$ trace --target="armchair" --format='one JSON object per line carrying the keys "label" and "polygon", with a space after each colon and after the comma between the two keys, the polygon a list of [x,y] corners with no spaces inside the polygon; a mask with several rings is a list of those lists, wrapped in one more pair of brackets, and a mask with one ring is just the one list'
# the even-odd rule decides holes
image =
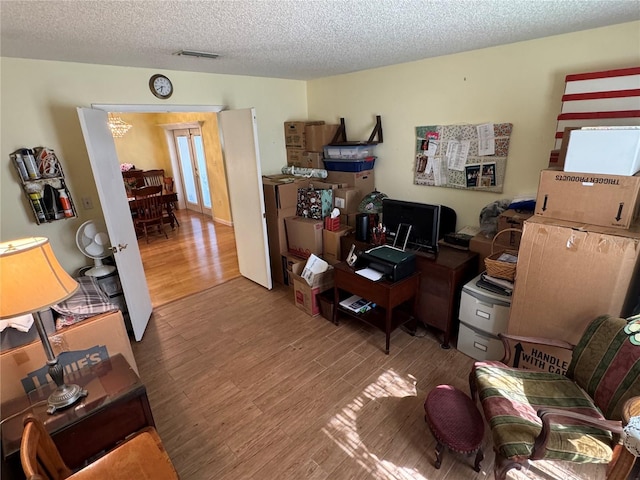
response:
{"label": "armchair", "polygon": [[[619,451],[619,435],[622,431],[622,412],[624,403],[640,394],[640,347],[631,342],[629,333],[625,329],[627,320],[601,315],[590,324],[575,347],[565,342],[501,335],[507,353],[502,362],[490,361],[475,363],[470,374],[471,397],[475,400],[479,394],[484,414],[491,429],[496,455],[495,480],[503,480],[511,468],[519,468],[529,460],[551,459],[587,463],[609,463],[609,471],[613,466],[614,450]],[[571,359],[566,375],[513,368],[508,366],[510,351],[510,341],[528,341],[572,350]]]}

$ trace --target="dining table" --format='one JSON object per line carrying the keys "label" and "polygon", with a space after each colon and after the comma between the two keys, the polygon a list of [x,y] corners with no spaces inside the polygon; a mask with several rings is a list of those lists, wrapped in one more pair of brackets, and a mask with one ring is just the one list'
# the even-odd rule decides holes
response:
{"label": "dining table", "polygon": [[[163,222],[168,222],[173,230],[176,222],[173,212],[174,206],[178,201],[177,192],[163,192],[161,195],[161,201],[164,206],[168,215],[164,216],[163,214]],[[132,214],[134,213],[137,207],[137,202],[135,197],[128,197],[129,207]]]}

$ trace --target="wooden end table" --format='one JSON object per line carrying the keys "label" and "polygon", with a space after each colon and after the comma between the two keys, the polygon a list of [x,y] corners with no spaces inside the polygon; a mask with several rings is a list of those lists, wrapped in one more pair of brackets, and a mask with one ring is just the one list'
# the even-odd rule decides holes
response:
{"label": "wooden end table", "polygon": [[86,460],[112,448],[129,435],[148,426],[155,426],[145,387],[138,376],[120,353],[92,366],[82,368],[64,376],[67,382],[76,384],[88,391],[88,395],[77,403],[52,415],[46,413],[46,399],[56,386],[52,383],[41,387],[23,396],[4,403],[0,406],[0,414],[3,420],[19,412],[24,412],[4,422],[1,427],[2,465],[2,478],[24,478],[19,458],[20,442],[22,437],[24,416],[31,413],[41,420],[52,437],[66,464],[72,469],[80,468]]}
{"label": "wooden end table", "polygon": [[[391,282],[387,280],[372,281],[356,273],[354,269],[344,262],[334,265],[334,299],[333,320],[334,324],[338,324],[338,310],[359,319],[376,326],[386,333],[386,342],[385,353],[389,355],[390,341],[390,335],[397,327],[415,317],[420,278],[420,273],[416,272],[409,276],[396,282]],[[376,304],[376,308],[362,314],[354,314],[339,306],[341,290],[353,295],[357,295]],[[407,314],[395,308],[408,301],[412,301],[411,313]],[[384,316],[380,313],[380,309],[384,309]]]}

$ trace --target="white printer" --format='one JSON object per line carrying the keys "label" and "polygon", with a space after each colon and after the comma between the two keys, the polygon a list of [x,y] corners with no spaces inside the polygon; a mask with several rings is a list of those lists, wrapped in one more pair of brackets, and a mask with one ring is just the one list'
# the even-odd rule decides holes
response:
{"label": "white printer", "polygon": [[481,274],[463,286],[462,290],[459,315],[460,324],[457,345],[457,349],[469,356],[478,360],[502,360],[504,353],[504,348],[501,340],[497,337],[497,333],[505,333],[507,330],[511,300],[509,295],[494,292],[478,286],[477,282],[481,279]]}

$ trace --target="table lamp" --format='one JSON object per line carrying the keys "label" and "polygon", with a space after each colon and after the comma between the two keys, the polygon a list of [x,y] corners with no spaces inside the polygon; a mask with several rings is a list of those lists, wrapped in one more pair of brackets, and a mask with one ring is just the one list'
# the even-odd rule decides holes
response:
{"label": "table lamp", "polygon": [[52,414],[57,410],[70,406],[80,398],[86,396],[87,392],[77,385],[64,383],[64,371],[52,349],[39,312],[70,297],[78,289],[78,283],[64,271],[58,262],[47,238],[39,237],[37,238],[27,238],[0,243],[0,319],[7,319],[31,313],[46,354],[49,375],[54,381],[57,387],[48,399],[48,413]]}

